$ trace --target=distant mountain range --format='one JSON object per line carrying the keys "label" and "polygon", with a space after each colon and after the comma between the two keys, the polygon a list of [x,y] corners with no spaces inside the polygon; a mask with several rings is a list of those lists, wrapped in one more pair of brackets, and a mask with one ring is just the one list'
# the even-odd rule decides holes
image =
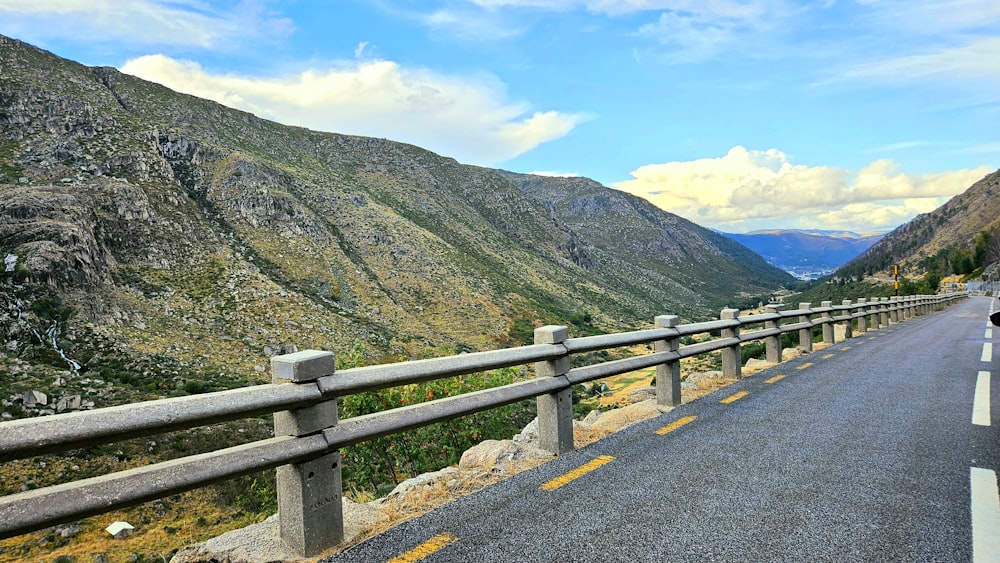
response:
{"label": "distant mountain range", "polygon": [[724,234],[763,256],[769,263],[790,273],[800,279],[814,279],[831,273],[841,266],[860,255],[886,235],[883,233],[858,233],[847,231],[801,230],[759,230],[743,234]]}

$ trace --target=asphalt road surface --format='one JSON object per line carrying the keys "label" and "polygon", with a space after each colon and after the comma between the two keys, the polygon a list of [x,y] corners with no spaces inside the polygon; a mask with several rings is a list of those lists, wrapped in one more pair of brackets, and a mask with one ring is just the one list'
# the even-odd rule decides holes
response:
{"label": "asphalt road surface", "polygon": [[991,345],[1000,337],[1000,328],[989,325],[988,314],[1000,301],[976,296],[944,311],[876,330],[758,373],[724,389],[403,524],[325,561],[531,562],[542,561],[995,561],[1000,560],[1000,503],[997,499],[997,473],[1000,469],[1000,437],[989,408],[998,402],[999,385],[990,385],[990,375],[1000,373]]}

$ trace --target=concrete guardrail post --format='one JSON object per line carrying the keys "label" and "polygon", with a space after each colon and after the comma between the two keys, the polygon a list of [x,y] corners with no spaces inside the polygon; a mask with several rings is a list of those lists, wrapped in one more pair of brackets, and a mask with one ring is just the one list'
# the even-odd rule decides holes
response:
{"label": "concrete guardrail post", "polygon": [[853,318],[850,316],[853,310],[850,306],[852,304],[851,300],[845,299],[842,301],[842,305],[849,308],[846,311],[848,318],[845,322],[845,339],[851,339],[853,336]]}
{"label": "concrete guardrail post", "polygon": [[890,309],[890,322],[894,324],[898,324],[901,320],[899,313],[900,313],[900,307],[899,298],[895,296],[890,298],[889,311]]}
{"label": "concrete guardrail post", "polygon": [[906,296],[906,306],[905,310],[907,319],[911,319],[916,316],[915,305],[916,296]]}
{"label": "concrete guardrail post", "polygon": [[858,333],[862,334],[867,332],[867,316],[864,314],[866,309],[866,298],[858,298],[856,302],[860,311],[863,314],[857,318],[858,326]]}
{"label": "concrete guardrail post", "polygon": [[[339,452],[333,452],[312,460],[277,467],[278,516],[281,541],[290,549],[302,557],[313,557],[343,541],[341,456]],[[309,384],[322,377],[332,375],[335,369],[334,355],[329,352],[306,350],[271,358],[272,382],[286,384]],[[337,400],[329,400],[311,406],[289,411],[281,411],[274,414],[275,436],[303,436],[315,433],[338,423]]]}
{"label": "concrete guardrail post", "polygon": [[[661,406],[677,406],[681,404],[680,360],[675,360],[656,366],[656,392],[657,404]],[[675,352],[679,350],[680,342],[679,336],[667,339],[654,341],[654,352]],[[655,318],[655,328],[672,328],[679,325],[679,317],[675,315],[660,315]]]}
{"label": "concrete guardrail post", "polygon": [[[741,379],[741,369],[742,365],[741,356],[741,348],[740,343],[721,349],[722,360],[723,376],[737,379]],[[721,334],[722,338],[739,338],[740,328],[738,325],[730,328],[725,328],[721,330]],[[720,320],[731,320],[738,319],[739,309],[722,309],[720,316]]]}
{"label": "concrete guardrail post", "polygon": [[879,327],[879,297],[872,297],[869,302],[869,313],[871,317],[870,326],[871,330],[877,330]]}
{"label": "concrete guardrail post", "polygon": [[[572,451],[574,447],[572,401],[572,390],[567,388],[559,392],[538,396],[536,400],[539,432],[539,444],[541,448],[554,454],[559,455]],[[535,378],[564,376],[570,369],[569,353],[554,360],[535,363]],[[534,330],[534,344],[560,344],[568,339],[568,327],[562,326],[548,325]]]}
{"label": "concrete guardrail post", "polygon": [[[830,310],[823,313],[823,322],[822,326],[823,342],[828,345],[831,345],[835,343],[835,339],[833,319],[833,311]],[[828,309],[832,307],[832,301],[821,301],[821,307]]]}
{"label": "concrete guardrail post", "polygon": [[[801,351],[805,353],[812,352],[812,329],[810,326],[809,328],[799,329],[799,347]],[[799,303],[799,309],[807,311],[805,315],[799,315],[799,322],[811,322],[811,303]]]}
{"label": "concrete guardrail post", "polygon": [[889,297],[883,297],[880,299],[879,312],[880,322],[881,326],[888,326],[889,324],[888,307]]}
{"label": "concrete guardrail post", "polygon": [[[771,364],[777,364],[781,362],[781,334],[765,337],[765,341],[766,361]],[[780,325],[780,319],[774,319],[765,321],[765,329],[770,330],[779,329]],[[771,314],[779,314],[779,308],[775,305],[768,305],[766,308],[766,313]]]}

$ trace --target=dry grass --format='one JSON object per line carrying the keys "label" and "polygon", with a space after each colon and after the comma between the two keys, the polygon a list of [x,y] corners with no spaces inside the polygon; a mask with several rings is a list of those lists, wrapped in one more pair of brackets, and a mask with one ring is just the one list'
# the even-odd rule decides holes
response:
{"label": "dry grass", "polygon": [[[75,557],[78,562],[93,561],[93,554],[104,554],[110,562],[125,561],[134,553],[141,555],[145,561],[167,561],[165,555],[182,547],[209,539],[230,530],[256,523],[246,515],[226,510],[216,503],[212,489],[200,489],[124,510],[111,512],[79,521],[80,533],[68,540],[56,536],[52,530],[32,533],[0,541],[0,562],[53,561],[61,556]],[[135,526],[133,536],[123,539],[113,539],[104,531],[108,525],[119,520],[125,521]]]}

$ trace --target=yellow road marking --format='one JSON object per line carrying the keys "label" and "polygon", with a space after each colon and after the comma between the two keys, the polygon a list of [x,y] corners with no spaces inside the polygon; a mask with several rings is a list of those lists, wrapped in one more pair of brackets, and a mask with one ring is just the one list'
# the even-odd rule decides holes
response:
{"label": "yellow road marking", "polygon": [[388,563],[414,563],[427,557],[457,540],[457,538],[448,533],[444,533],[434,536],[425,542],[414,548],[388,561]]}
{"label": "yellow road marking", "polygon": [[849,350],[853,348],[849,346],[848,346],[844,346],[840,349],[843,350]]}
{"label": "yellow road marking", "polygon": [[550,491],[557,489],[590,472],[614,460],[614,456],[600,456],[573,470],[559,477],[553,479],[539,486],[541,490]]}
{"label": "yellow road marking", "polygon": [[772,384],[786,377],[785,375],[777,375],[775,376],[770,378],[766,380],[765,379],[765,383],[770,384]]}
{"label": "yellow road marking", "polygon": [[659,429],[655,433],[659,435],[664,435],[677,429],[693,421],[698,417],[694,416],[687,416],[679,419]]}
{"label": "yellow road marking", "polygon": [[829,353],[822,356],[822,359],[829,359],[833,357],[834,355],[833,353]]}
{"label": "yellow road marking", "polygon": [[721,400],[720,403],[727,404],[734,402],[744,397],[750,393],[746,391],[742,391],[734,394],[726,398]]}
{"label": "yellow road marking", "polygon": [[796,368],[797,370],[801,370],[806,369],[814,365],[813,363],[809,362],[808,362],[801,365]]}

